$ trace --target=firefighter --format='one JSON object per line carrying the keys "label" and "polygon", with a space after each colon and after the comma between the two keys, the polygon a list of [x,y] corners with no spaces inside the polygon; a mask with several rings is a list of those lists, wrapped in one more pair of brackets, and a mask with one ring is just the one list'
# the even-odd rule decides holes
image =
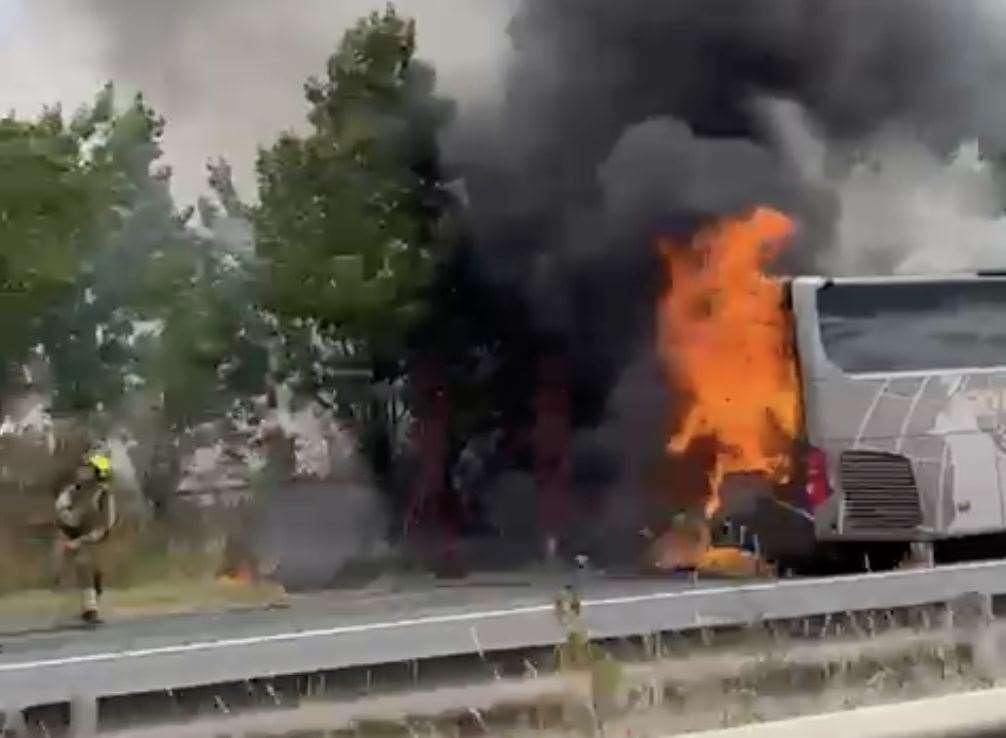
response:
{"label": "firefighter", "polygon": [[100,624],[98,604],[102,591],[102,573],[98,559],[98,549],[107,538],[116,521],[115,499],[108,487],[111,471],[109,459],[104,454],[94,454],[86,457],[77,469],[75,481],[60,492],[55,503],[56,519],[59,528],[64,567],[69,569],[82,597],[81,619],[88,624]]}

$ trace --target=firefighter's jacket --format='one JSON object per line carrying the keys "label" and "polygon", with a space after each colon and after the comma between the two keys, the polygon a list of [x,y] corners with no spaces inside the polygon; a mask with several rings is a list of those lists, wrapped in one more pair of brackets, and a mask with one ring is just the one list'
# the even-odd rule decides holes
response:
{"label": "firefighter's jacket", "polygon": [[105,484],[98,482],[85,484],[75,483],[65,488],[57,498],[55,506],[57,524],[65,536],[72,540],[79,539],[86,543],[97,543],[105,539],[116,522],[116,508],[114,496]]}

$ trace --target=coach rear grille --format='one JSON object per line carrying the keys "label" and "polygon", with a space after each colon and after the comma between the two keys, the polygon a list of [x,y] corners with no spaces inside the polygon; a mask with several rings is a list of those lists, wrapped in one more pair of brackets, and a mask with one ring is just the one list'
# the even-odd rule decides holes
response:
{"label": "coach rear grille", "polygon": [[922,515],[918,490],[911,464],[907,458],[895,454],[861,451],[846,451],[840,457],[840,482],[845,495],[844,524],[847,529],[894,530],[914,529],[922,523]]}

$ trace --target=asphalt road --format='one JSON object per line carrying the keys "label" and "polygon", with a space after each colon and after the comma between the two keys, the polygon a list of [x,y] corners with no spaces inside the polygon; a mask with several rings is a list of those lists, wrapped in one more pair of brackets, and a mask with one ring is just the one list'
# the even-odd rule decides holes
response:
{"label": "asphalt road", "polygon": [[587,575],[582,578],[498,576],[471,577],[456,583],[439,583],[429,579],[415,579],[364,589],[290,595],[287,606],[210,614],[206,613],[110,622],[93,629],[70,627],[65,629],[51,628],[28,633],[0,634],[0,667],[29,660],[66,658],[143,649],[153,649],[192,642],[272,636],[278,634],[448,616],[546,606],[549,610],[562,585],[574,582],[584,599],[603,599],[736,586],[742,583],[710,579],[693,583],[683,577],[616,579]]}
{"label": "asphalt road", "polygon": [[738,585],[714,580],[693,583],[684,578],[607,579],[588,575],[577,578],[472,577],[460,583],[438,584],[430,580],[413,580],[382,587],[291,596],[287,607],[215,614],[199,614],[111,623],[89,630],[77,628],[0,636],[0,707],[20,707],[79,696],[122,694],[305,671],[390,662],[448,654],[555,643],[563,636],[553,614],[553,600],[564,583],[575,583],[583,598],[601,600],[657,596]]}
{"label": "asphalt road", "polygon": [[[219,615],[198,615],[109,625],[93,632],[71,631],[7,637],[0,657],[0,710],[50,702],[177,688],[274,676],[555,644],[565,637],[553,613],[553,600],[563,579],[528,581],[475,579],[464,586],[435,587],[429,582],[412,582],[398,590],[345,592],[294,597],[289,609]],[[686,628],[947,601],[965,592],[1006,593],[1006,562],[991,562],[925,570],[818,579],[749,583],[655,579],[617,580],[587,577],[580,584],[587,626],[594,637],[620,637]]]}

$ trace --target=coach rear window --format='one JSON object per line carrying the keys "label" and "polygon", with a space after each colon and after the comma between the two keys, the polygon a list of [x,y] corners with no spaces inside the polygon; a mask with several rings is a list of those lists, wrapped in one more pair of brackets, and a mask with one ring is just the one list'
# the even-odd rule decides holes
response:
{"label": "coach rear window", "polygon": [[844,371],[852,373],[885,373],[977,368],[1006,367],[1006,280],[990,281],[868,284],[835,284],[822,288],[818,294],[818,308],[822,340],[828,358]]}

